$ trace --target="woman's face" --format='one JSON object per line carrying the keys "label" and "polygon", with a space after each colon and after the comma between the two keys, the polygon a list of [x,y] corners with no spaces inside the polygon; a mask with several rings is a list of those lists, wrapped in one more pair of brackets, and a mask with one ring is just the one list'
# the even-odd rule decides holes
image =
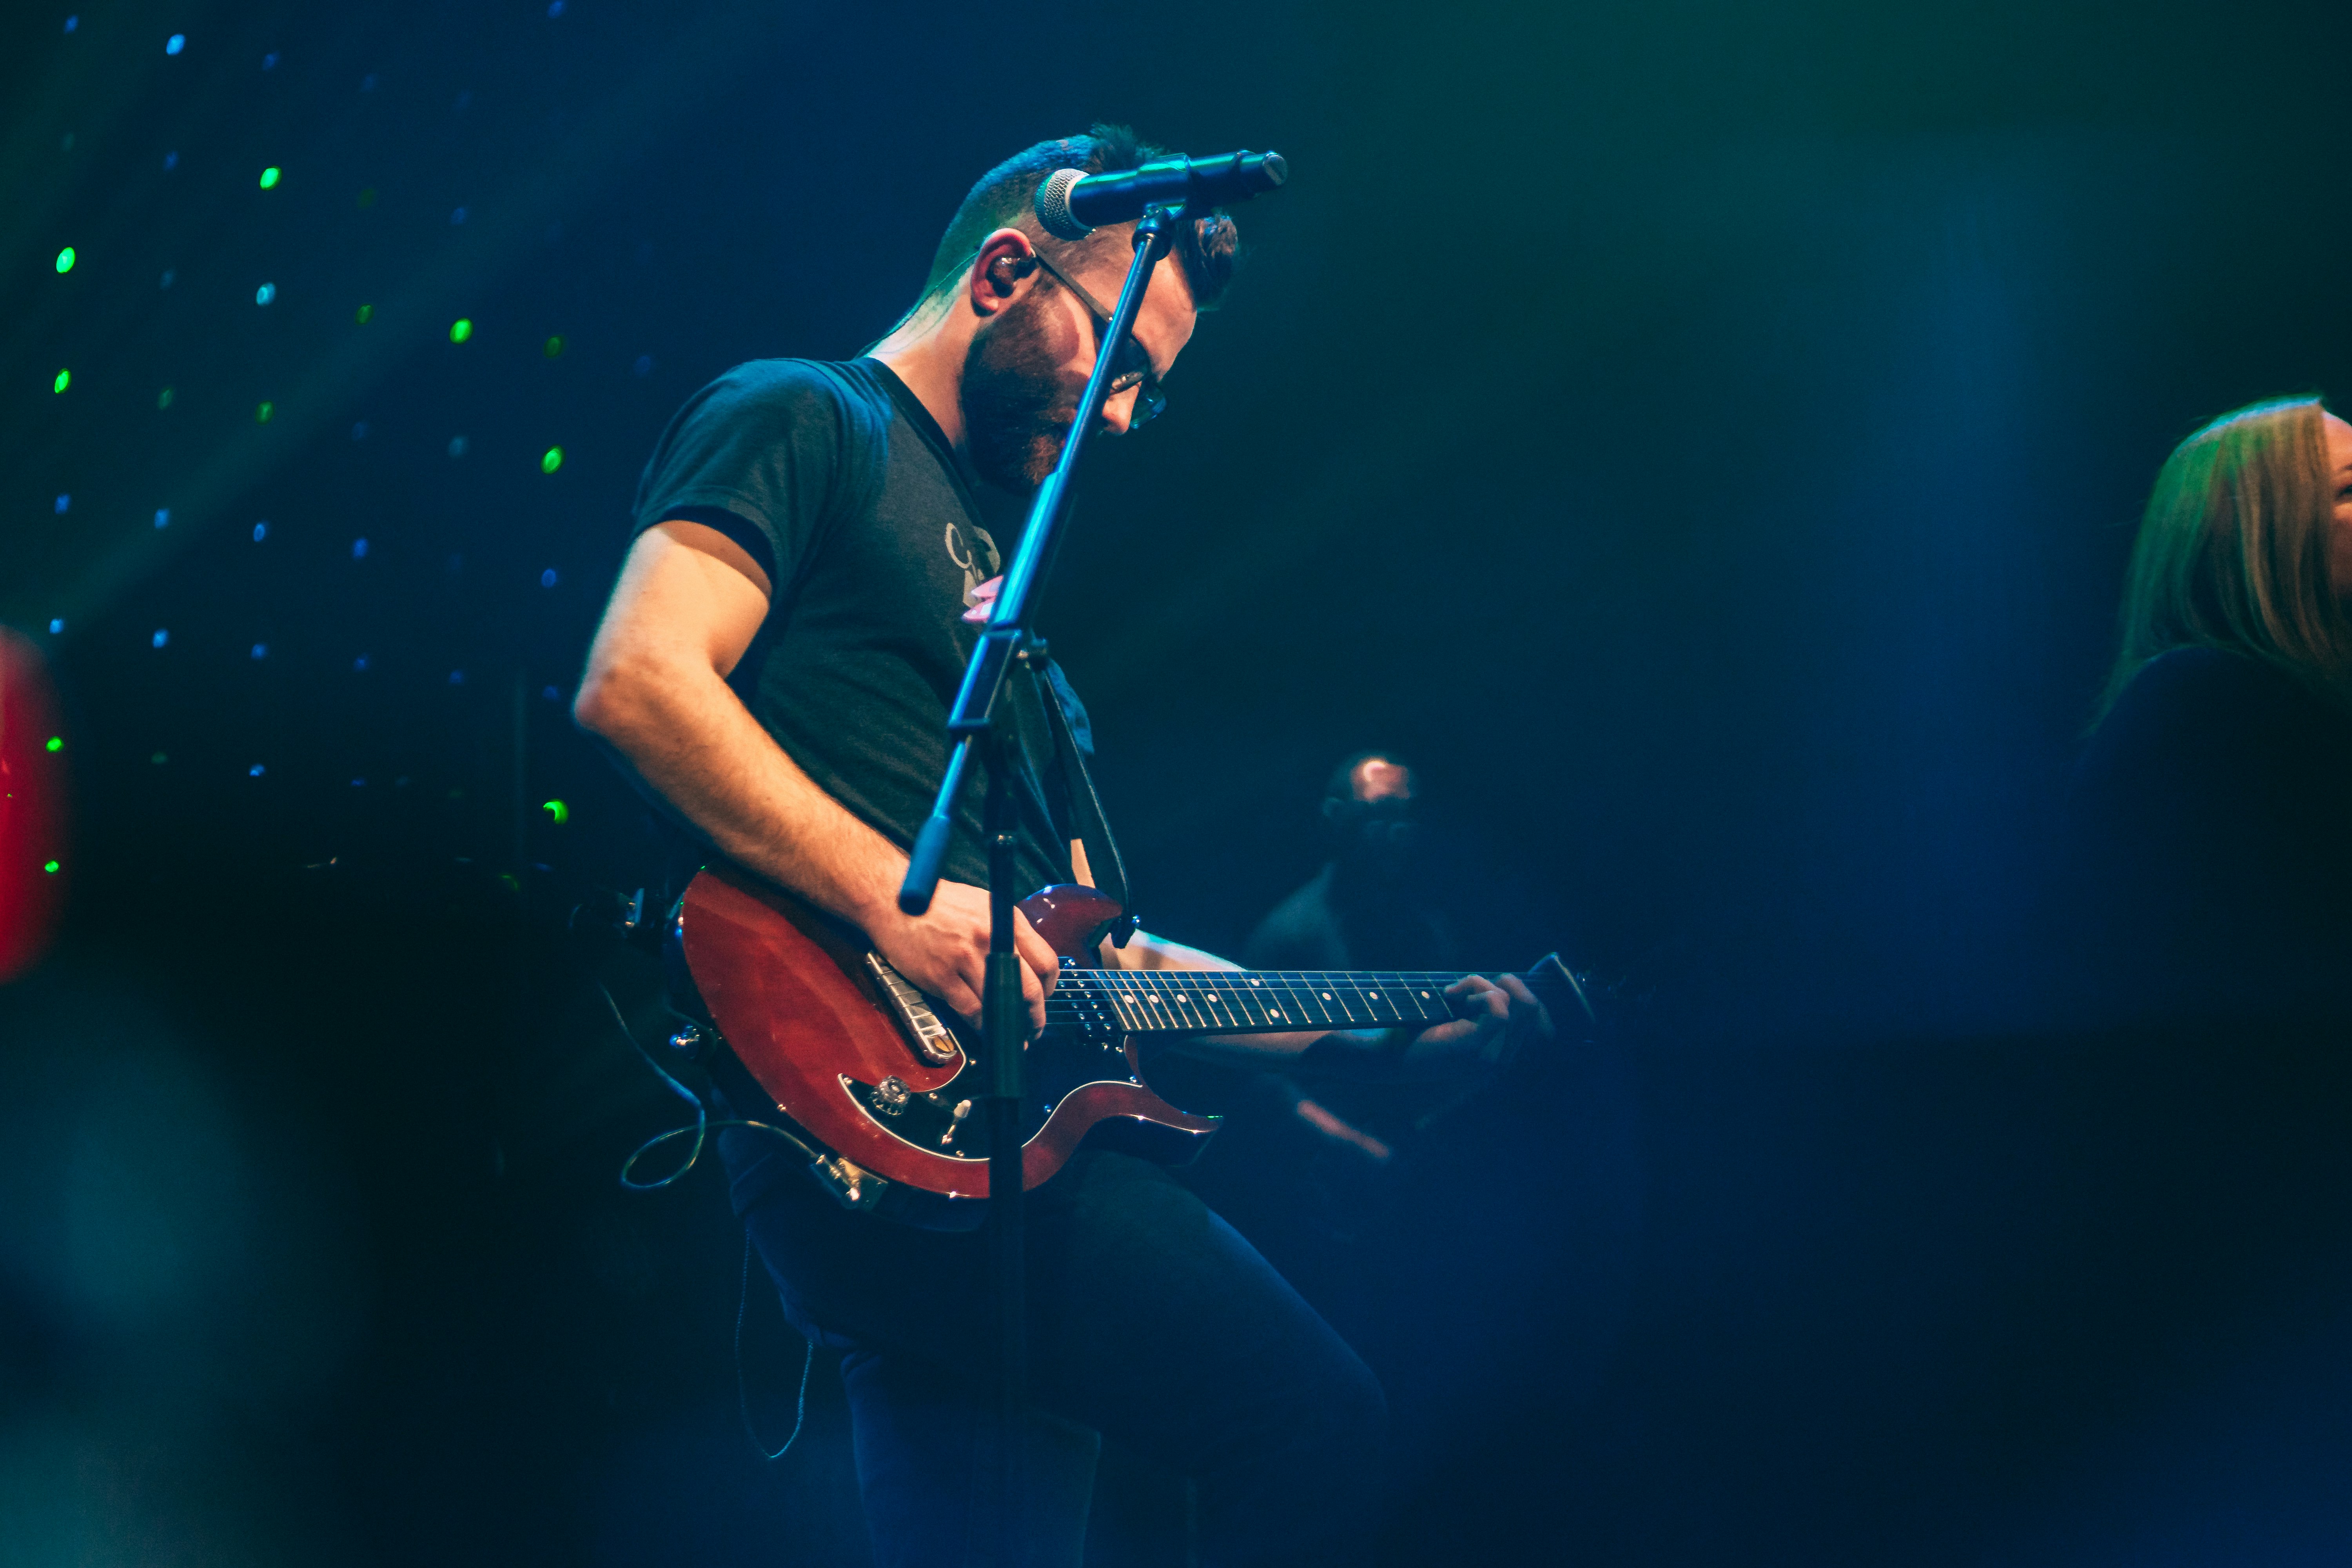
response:
{"label": "woman's face", "polygon": [[2352,425],[2333,414],[2325,415],[2327,458],[2334,496],[2333,518],[2329,543],[2329,584],[2339,597],[2352,598]]}

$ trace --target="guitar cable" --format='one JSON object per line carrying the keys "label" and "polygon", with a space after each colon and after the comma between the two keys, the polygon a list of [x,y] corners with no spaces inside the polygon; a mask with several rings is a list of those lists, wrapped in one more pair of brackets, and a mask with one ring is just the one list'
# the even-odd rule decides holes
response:
{"label": "guitar cable", "polygon": [[742,1362],[742,1332],[748,1306],[749,1284],[753,1247],[747,1229],[743,1254],[741,1283],[734,1334],[734,1346],[739,1397],[739,1409],[746,1436],[765,1461],[772,1463],[784,1458],[802,1433],[805,1419],[806,1395],[815,1347],[814,1339],[807,1342],[799,1389],[794,1426],[782,1447],[770,1453],[759,1435],[749,1406],[748,1387]]}
{"label": "guitar cable", "polygon": [[[740,1127],[769,1134],[785,1142],[813,1165],[823,1157],[817,1150],[784,1129],[765,1122],[738,1118],[711,1119],[702,1099],[659,1063],[637,1040],[609,989],[599,979],[593,982],[605,1003],[622,1037],[665,1086],[696,1110],[695,1124],[672,1128],[644,1142],[625,1159],[618,1174],[621,1184],[633,1191],[650,1192],[667,1187],[686,1176],[698,1163],[709,1133],[730,1127]],[[635,1181],[631,1174],[639,1161],[662,1144],[691,1134],[696,1141],[681,1164],[669,1173],[653,1181]]]}
{"label": "guitar cable", "polygon": [[[761,1131],[780,1138],[813,1162],[819,1157],[814,1150],[788,1131],[767,1123],[731,1118],[712,1121],[701,1098],[662,1066],[638,1041],[609,989],[600,978],[593,981],[624,1037],[665,1086],[696,1109],[694,1126],[672,1128],[641,1143],[622,1163],[618,1177],[623,1187],[640,1192],[657,1191],[675,1184],[695,1168],[711,1131],[731,1126]],[[733,1338],[740,1414],[746,1436],[765,1462],[780,1461],[791,1449],[804,1427],[807,1389],[816,1347],[814,1340],[807,1341],[797,1400],[794,1426],[782,1447],[771,1453],[759,1435],[750,1409],[747,1379],[742,1358],[742,1335],[748,1307],[752,1241],[747,1229]],[[630,1175],[638,1162],[656,1147],[691,1132],[695,1141],[681,1164],[669,1173],[653,1181],[636,1181]]]}

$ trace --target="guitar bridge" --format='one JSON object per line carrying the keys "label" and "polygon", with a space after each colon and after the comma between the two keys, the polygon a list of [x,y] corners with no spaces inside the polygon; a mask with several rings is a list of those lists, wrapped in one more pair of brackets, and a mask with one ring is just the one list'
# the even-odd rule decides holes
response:
{"label": "guitar bridge", "polygon": [[870,976],[875,980],[913,1052],[929,1065],[944,1065],[955,1059],[956,1047],[946,1024],[936,1015],[923,995],[876,952],[866,952],[865,963]]}

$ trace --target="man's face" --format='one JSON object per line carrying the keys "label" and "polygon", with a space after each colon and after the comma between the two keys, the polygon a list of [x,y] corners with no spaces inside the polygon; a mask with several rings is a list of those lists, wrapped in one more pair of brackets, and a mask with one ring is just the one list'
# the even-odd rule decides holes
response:
{"label": "man's face", "polygon": [[[981,477],[1004,489],[1024,493],[1041,484],[1059,459],[1098,347],[1094,316],[1076,296],[1035,268],[1020,295],[981,324],[967,353],[961,386],[967,449]],[[1138,316],[1133,335],[1150,356],[1156,375],[1165,376],[1192,332],[1196,319],[1181,265],[1170,257],[1158,265]],[[1125,269],[1109,259],[1128,253],[1113,249],[1070,275],[1107,307],[1115,304]],[[1140,388],[1131,388],[1106,401],[1100,429],[1114,434],[1127,431]]]}
{"label": "man's face", "polygon": [[1416,837],[1412,817],[1414,785],[1410,769],[1391,760],[1375,756],[1357,763],[1350,775],[1350,801],[1326,801],[1326,816],[1338,835],[1337,858],[1358,872],[1386,883],[1401,879],[1412,868]]}

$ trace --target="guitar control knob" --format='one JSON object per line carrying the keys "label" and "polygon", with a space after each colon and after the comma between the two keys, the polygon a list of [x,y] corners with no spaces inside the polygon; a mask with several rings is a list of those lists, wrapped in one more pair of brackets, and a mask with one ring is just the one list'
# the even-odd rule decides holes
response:
{"label": "guitar control knob", "polygon": [[874,1090],[875,1109],[882,1114],[894,1116],[903,1111],[909,1100],[909,1090],[901,1079],[893,1076],[885,1079]]}

